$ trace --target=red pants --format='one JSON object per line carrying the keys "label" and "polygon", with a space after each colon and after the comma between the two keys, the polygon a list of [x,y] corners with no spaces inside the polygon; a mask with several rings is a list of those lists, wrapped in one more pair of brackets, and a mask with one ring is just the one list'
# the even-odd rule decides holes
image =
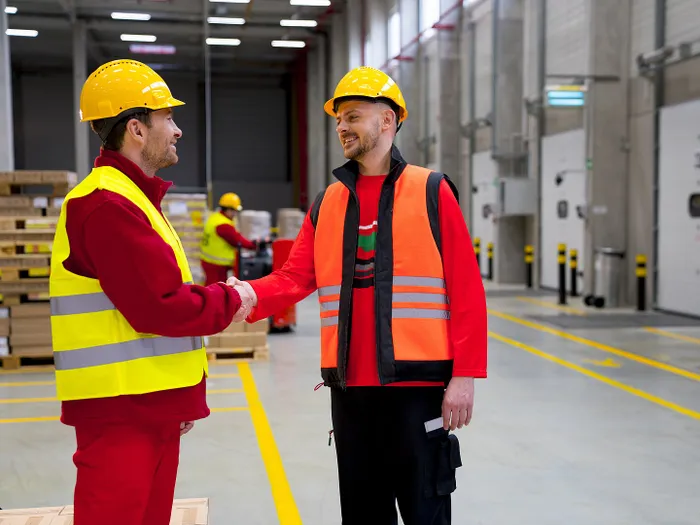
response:
{"label": "red pants", "polygon": [[74,497],[74,525],[169,525],[179,462],[180,440],[180,423],[170,423],[166,425],[140,426],[128,424],[109,424],[83,425],[76,427],[77,449],[73,459],[77,469],[77,479]]}
{"label": "red pants", "polygon": [[201,261],[201,265],[203,270],[205,274],[205,286],[208,286],[217,282],[226,282],[228,276],[228,272],[233,269],[229,266],[216,265],[205,261]]}

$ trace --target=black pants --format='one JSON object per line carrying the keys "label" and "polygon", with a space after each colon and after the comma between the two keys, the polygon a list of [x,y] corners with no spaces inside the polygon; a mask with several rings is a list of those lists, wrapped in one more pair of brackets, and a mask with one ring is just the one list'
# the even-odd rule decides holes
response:
{"label": "black pants", "polygon": [[367,387],[349,388],[345,391],[333,388],[331,393],[333,429],[338,463],[342,525],[394,525],[398,523],[396,508],[397,501],[404,525],[449,525],[451,521],[451,505],[450,494],[456,489],[455,470],[461,463],[457,438],[441,428],[427,435],[424,423],[441,416],[441,408],[444,391],[441,387]]}

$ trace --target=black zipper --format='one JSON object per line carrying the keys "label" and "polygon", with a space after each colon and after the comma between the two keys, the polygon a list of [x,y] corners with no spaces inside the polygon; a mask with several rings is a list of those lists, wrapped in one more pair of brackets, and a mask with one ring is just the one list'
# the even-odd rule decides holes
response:
{"label": "black zipper", "polygon": [[[355,231],[355,236],[353,257],[352,264],[352,278],[350,281],[351,290],[350,297],[350,303],[348,306],[348,311],[349,319],[352,318],[352,304],[353,293],[352,289],[354,285],[354,281],[356,273],[356,261],[359,238],[359,228],[360,206],[358,197],[355,190],[346,185],[355,202],[357,209],[358,219],[358,223],[354,229]],[[344,391],[347,387],[347,376],[348,358],[351,334],[349,329],[348,331],[343,354],[343,362],[341,382],[341,387]]]}

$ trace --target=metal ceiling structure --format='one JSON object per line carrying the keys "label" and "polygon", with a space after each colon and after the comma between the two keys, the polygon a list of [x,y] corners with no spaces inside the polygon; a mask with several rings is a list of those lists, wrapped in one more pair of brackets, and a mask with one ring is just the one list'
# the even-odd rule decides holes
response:
{"label": "metal ceiling structure", "polygon": [[[72,67],[74,32],[85,28],[89,68],[116,58],[131,58],[145,62],[157,69],[178,72],[200,72],[205,70],[205,62],[209,56],[211,75],[278,76],[287,72],[302,49],[273,47],[272,40],[301,40],[308,46],[313,45],[317,34],[324,31],[330,14],[345,2],[333,0],[330,6],[291,6],[291,0],[239,0],[6,0],[14,14],[8,14],[8,27],[12,29],[35,30],[39,32],[35,38],[10,37],[10,44],[13,67],[20,69],[53,68],[66,69]],[[113,12],[148,14],[150,20],[133,20],[113,19]],[[289,27],[281,25],[281,20],[316,20],[317,27]],[[207,38],[241,40],[239,45],[206,45]],[[122,41],[125,35],[148,35],[151,42]],[[231,24],[233,18],[243,19],[243,25]],[[219,18],[228,23],[212,23]]]}

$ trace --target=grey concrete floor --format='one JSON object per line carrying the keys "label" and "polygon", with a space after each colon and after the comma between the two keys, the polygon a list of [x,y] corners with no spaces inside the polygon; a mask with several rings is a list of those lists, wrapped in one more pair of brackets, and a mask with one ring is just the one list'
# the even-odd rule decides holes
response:
{"label": "grey concrete floor", "polygon": [[[456,431],[462,444],[463,467],[458,470],[458,488],[453,500],[453,523],[460,525],[696,525],[700,520],[700,327],[663,327],[665,335],[640,328],[562,330],[528,315],[572,315],[556,306],[555,297],[539,296],[535,302],[504,296],[488,299],[490,339],[488,380],[477,382],[474,419],[469,427]],[[317,308],[314,295],[298,306],[299,325],[293,334],[270,335],[270,361],[212,366],[209,402],[217,410],[184,438],[176,497],[210,497],[212,524],[283,524],[325,525],[340,524],[334,448],[327,445],[330,422],[328,390],[313,388],[320,382]],[[31,419],[58,416],[50,369],[30,373],[0,374],[0,507],[13,508],[71,504],[75,473],[72,461],[74,438],[72,431],[55,420],[39,421]],[[252,371],[254,386],[248,383],[246,370]]]}

